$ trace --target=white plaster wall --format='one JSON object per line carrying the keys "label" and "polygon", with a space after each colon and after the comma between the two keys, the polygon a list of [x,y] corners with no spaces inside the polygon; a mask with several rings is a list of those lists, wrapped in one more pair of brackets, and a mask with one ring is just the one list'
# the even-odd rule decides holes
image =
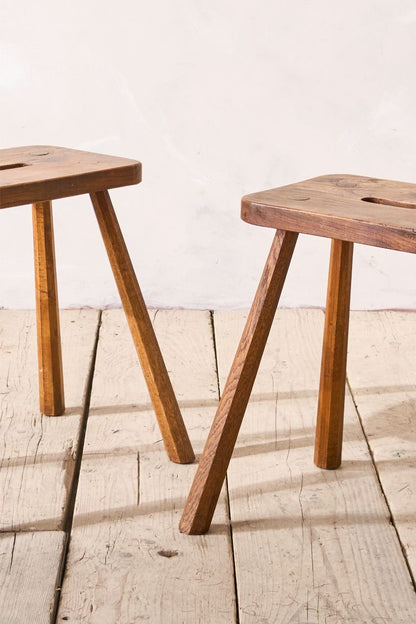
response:
{"label": "white plaster wall", "polygon": [[[148,305],[202,308],[249,307],[273,233],[239,221],[239,203],[241,195],[326,173],[354,173],[416,182],[416,5],[414,0],[296,0],[238,0],[151,0],[82,0],[0,1],[0,147],[33,144],[54,144],[136,158],[143,162],[143,181],[139,186],[113,191],[112,195]],[[104,306],[118,304],[117,292],[87,197],[56,201],[54,209],[61,306]],[[355,308],[416,307],[415,256],[361,246],[356,248],[352,303]],[[34,306],[30,207],[2,211],[0,233],[0,307],[30,307]],[[282,305],[324,305],[329,241],[302,236],[283,295]]]}

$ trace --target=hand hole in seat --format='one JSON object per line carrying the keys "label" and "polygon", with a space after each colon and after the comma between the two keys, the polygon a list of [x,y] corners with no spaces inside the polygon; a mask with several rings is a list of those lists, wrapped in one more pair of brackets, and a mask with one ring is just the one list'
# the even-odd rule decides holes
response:
{"label": "hand hole in seat", "polygon": [[13,169],[28,166],[26,163],[13,163],[11,164],[7,164],[1,165],[0,163],[0,171],[3,170]]}
{"label": "hand hole in seat", "polygon": [[361,199],[362,201],[379,204],[390,206],[406,208],[412,209],[416,208],[416,203],[405,202],[401,201],[389,200],[383,198],[371,197],[365,197]]}

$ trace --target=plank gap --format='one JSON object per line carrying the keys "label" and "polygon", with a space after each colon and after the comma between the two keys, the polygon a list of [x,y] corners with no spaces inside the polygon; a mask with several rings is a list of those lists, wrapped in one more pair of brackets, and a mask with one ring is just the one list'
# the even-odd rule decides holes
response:
{"label": "plank gap", "polygon": [[410,578],[414,590],[416,593],[416,581],[412,570],[410,564],[404,544],[400,536],[392,510],[385,491],[382,484],[381,478],[375,459],[374,453],[371,447],[371,445],[365,430],[364,423],[354,396],[352,387],[347,376],[346,381],[347,387],[350,392],[359,423],[367,446],[371,461],[382,496],[384,498],[385,504],[388,510],[390,523],[395,531],[397,538]]}
{"label": "plank gap", "polygon": [[[228,478],[227,474],[225,480],[226,502],[226,508],[228,517],[230,536],[230,541],[232,564],[234,580],[235,604],[235,616],[236,624],[240,624],[239,607],[239,598],[237,581],[236,566],[235,554],[234,550],[233,531],[231,516],[230,499],[228,482]],[[215,330],[214,310],[210,310],[210,319],[214,354],[215,368],[215,372],[217,383],[218,400],[221,400],[221,387],[219,373],[217,348]]]}
{"label": "plank gap", "polygon": [[218,402],[221,398],[221,390],[219,374],[217,348],[215,330],[214,311],[210,309],[210,320],[212,335],[213,347],[214,355],[215,369],[215,373],[217,381]]}
{"label": "plank gap", "polygon": [[[388,509],[371,465],[367,446],[350,393],[346,397],[346,423],[344,441],[344,463],[338,471],[321,470],[313,466],[313,446],[322,344],[323,314],[321,310],[278,310],[243,423],[236,449],[228,471],[228,485],[238,590],[240,623],[271,622],[282,624],[302,621],[317,624],[332,620],[340,623],[369,624],[377,619],[403,624],[413,621],[416,597],[395,531],[390,521]],[[220,383],[223,388],[245,321],[243,312],[220,311],[215,313],[215,323]]]}
{"label": "plank gap", "polygon": [[[76,622],[129,622],[145,620],[176,624],[195,623],[195,614],[204,622],[235,624],[235,593],[229,524],[223,490],[218,508],[216,529],[208,535],[191,539],[180,534],[177,528],[181,512],[196,466],[170,463],[163,446],[153,410],[141,408],[149,403],[147,387],[122,310],[103,311],[88,421],[74,513],[71,537],[58,613],[58,623],[64,618]],[[218,396],[209,312],[159,310],[155,315],[156,333],[172,382],[196,449],[200,452]],[[120,404],[133,406],[131,410],[119,410]]]}
{"label": "plank gap", "polygon": [[65,516],[63,522],[63,529],[70,537],[72,526],[75,503],[79,479],[80,470],[84,446],[92,389],[99,338],[102,321],[102,309],[99,313],[94,343],[92,353],[90,367],[85,386],[85,397],[79,432],[78,442],[75,453],[75,464],[73,474],[72,482],[69,490],[67,506]]}
{"label": "plank gap", "polygon": [[75,453],[75,463],[72,476],[72,481],[69,487],[68,497],[65,515],[63,521],[63,530],[66,536],[65,546],[63,549],[60,568],[58,572],[55,599],[51,616],[51,624],[56,624],[57,622],[62,586],[66,568],[67,558],[70,543],[73,520],[82,459],[84,447],[92,389],[99,338],[102,321],[102,309],[99,313],[89,370],[85,386],[84,402],[80,425],[79,429],[78,442]]}
{"label": "plank gap", "polygon": [[227,511],[229,524],[230,538],[231,554],[233,570],[234,578],[235,604],[236,611],[235,612],[235,616],[236,624],[240,624],[240,619],[239,598],[237,578],[236,569],[236,561],[234,545],[233,534],[233,527],[231,515],[230,500],[228,480],[228,476],[227,474],[225,480],[225,484],[227,507]]}

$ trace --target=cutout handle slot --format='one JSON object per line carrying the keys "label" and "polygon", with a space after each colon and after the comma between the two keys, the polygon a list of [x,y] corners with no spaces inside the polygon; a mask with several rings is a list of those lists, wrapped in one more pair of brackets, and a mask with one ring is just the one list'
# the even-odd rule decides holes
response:
{"label": "cutout handle slot", "polygon": [[379,204],[390,206],[414,209],[416,208],[416,203],[412,203],[392,200],[388,200],[383,198],[371,197],[365,197],[361,199],[362,201]]}
{"label": "cutout handle slot", "polygon": [[19,168],[27,166],[27,164],[25,163],[15,163],[11,164],[7,164],[1,165],[0,163],[0,171],[5,170]]}

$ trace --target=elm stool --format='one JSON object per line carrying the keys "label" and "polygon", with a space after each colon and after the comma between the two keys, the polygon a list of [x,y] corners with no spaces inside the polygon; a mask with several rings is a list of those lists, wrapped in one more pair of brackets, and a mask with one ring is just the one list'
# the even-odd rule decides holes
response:
{"label": "elm stool", "polygon": [[107,189],[136,184],[141,181],[141,164],[134,160],[51,146],[30,146],[0,150],[0,208],[8,208],[31,203],[33,220],[39,378],[40,411],[49,416],[59,416],[65,411],[54,243],[52,213],[52,200],[86,193],[90,195],[135,345],[141,364],[169,458],[174,462],[188,463],[193,461],[194,455],[140,289]]}
{"label": "elm stool", "polygon": [[332,238],[325,321],[314,458],[317,467],[336,470],[341,460],[351,277],[354,242],[408,252],[416,253],[416,203],[416,184],[405,183],[348,175],[326,175],[283,187],[249,195],[242,199],[242,219],[251,224],[274,228],[276,232],[268,258],[199,464],[183,514],[180,525],[181,532],[192,534],[205,533],[209,528],[254,382],[299,233]]}

